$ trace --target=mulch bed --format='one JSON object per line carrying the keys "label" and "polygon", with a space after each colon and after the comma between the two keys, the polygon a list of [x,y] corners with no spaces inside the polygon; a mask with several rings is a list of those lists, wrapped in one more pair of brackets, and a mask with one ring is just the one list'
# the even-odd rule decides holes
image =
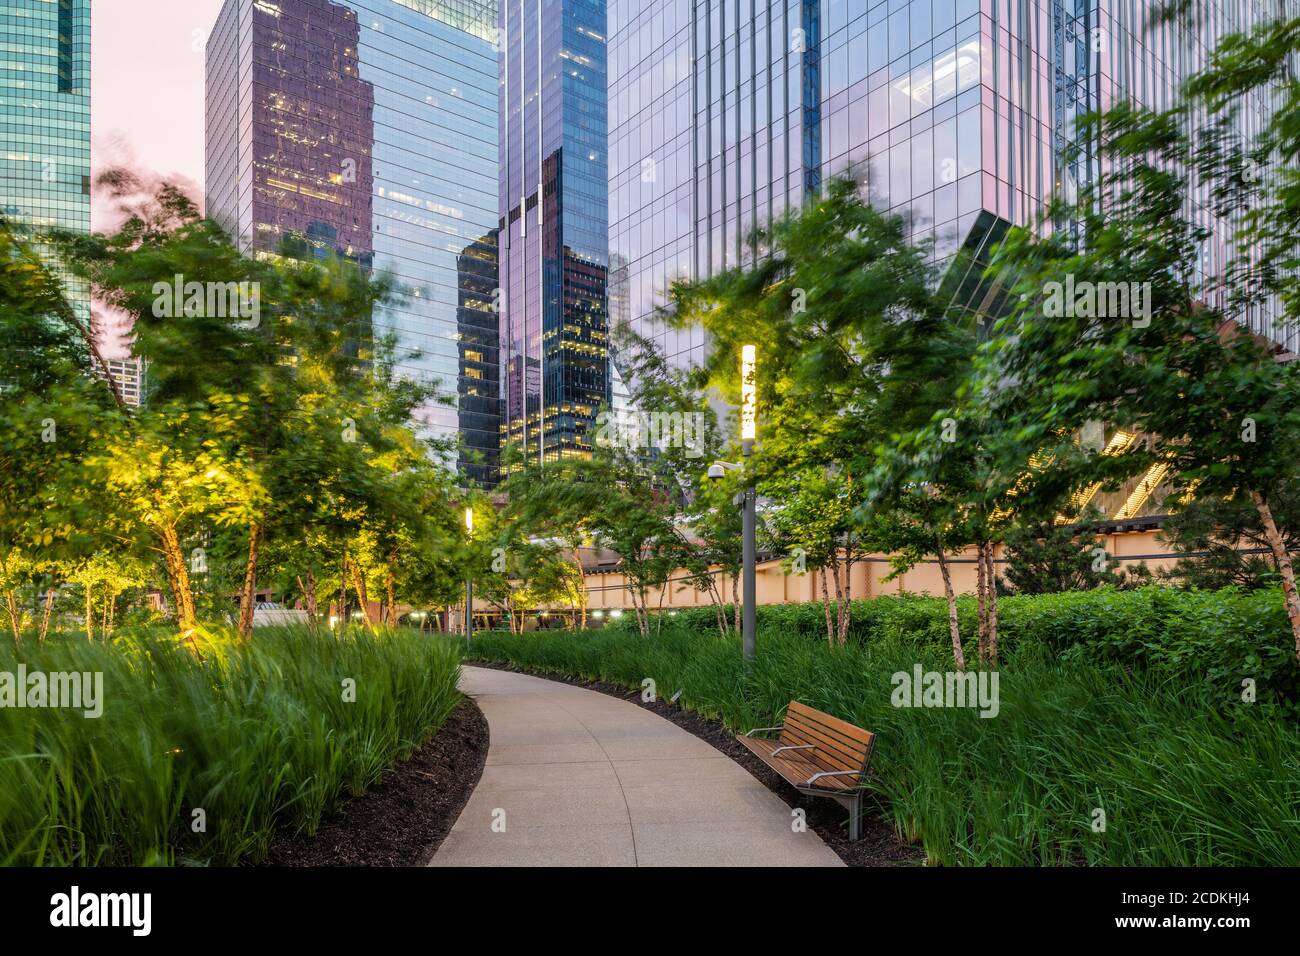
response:
{"label": "mulch bed", "polygon": [[346,801],[337,813],[324,817],[315,835],[285,833],[274,838],[263,865],[290,867],[325,866],[425,866],[451,829],[481,776],[488,750],[489,736],[487,721],[474,701],[465,697],[434,736],[406,760],[385,770],[379,781],[362,794]]}
{"label": "mulch bed", "polygon": [[864,801],[861,838],[851,843],[847,835],[847,810],[834,800],[809,797],[797,791],[735,739],[735,735],[720,722],[708,719],[661,698],[651,703],[642,702],[640,692],[603,682],[586,680],[549,672],[537,672],[498,662],[466,661],[467,665],[510,671],[569,684],[609,695],[652,711],[706,742],[742,766],[792,808],[804,808],[808,825],[848,866],[872,867],[925,864],[925,853],[918,848],[901,842],[879,803],[873,808],[870,797]]}

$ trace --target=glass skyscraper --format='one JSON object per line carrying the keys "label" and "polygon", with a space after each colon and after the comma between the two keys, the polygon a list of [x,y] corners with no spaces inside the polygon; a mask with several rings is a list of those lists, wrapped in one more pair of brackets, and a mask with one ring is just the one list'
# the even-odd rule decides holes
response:
{"label": "glass skyscraper", "polygon": [[207,209],[250,254],[341,255],[394,276],[407,295],[373,317],[377,334],[396,333],[398,373],[438,383],[442,401],[429,404],[421,414],[432,435],[461,437],[460,466],[467,479],[483,481],[492,471],[499,439],[499,401],[487,394],[483,366],[497,367],[495,322],[467,322],[467,310],[490,312],[493,301],[498,184],[496,2],[489,0],[226,0],[207,46]]}
{"label": "glass skyscraper", "polygon": [[[1096,179],[1099,161],[1085,143],[1078,161],[1066,162],[1076,116],[1127,99],[1158,109],[1168,106],[1181,81],[1202,65],[1219,37],[1268,16],[1269,7],[1246,0],[1219,0],[1203,5],[1205,24],[1150,25],[1150,0],[610,0],[610,298],[614,322],[630,321],[681,365],[702,360],[704,344],[700,332],[666,329],[652,313],[673,277],[701,277],[744,262],[751,228],[769,224],[830,176],[852,171],[866,181],[867,195],[878,208],[909,214],[914,237],[934,240],[936,260],[945,265],[963,248],[976,264],[1010,224],[1031,225],[1051,196]],[[957,297],[976,310],[991,307],[990,294],[970,269],[946,276]],[[1221,261],[1228,237],[1221,226],[1204,251],[1210,269]],[[1244,135],[1263,122],[1265,104],[1244,117]],[[1249,319],[1258,332],[1277,334],[1264,316]]]}
{"label": "glass skyscraper", "polygon": [[610,401],[607,294],[608,242],[606,51],[606,5],[604,0],[502,0],[500,11],[502,57],[500,77],[500,182],[499,195],[501,391],[503,402],[502,440],[514,443],[531,462],[590,454],[597,411]]}
{"label": "glass skyscraper", "polygon": [[[8,0],[0,5],[0,157],[0,215],[30,230],[39,243],[40,233],[54,228],[90,232],[90,0]],[[70,300],[85,321],[89,321],[89,296],[84,284],[64,276]]]}

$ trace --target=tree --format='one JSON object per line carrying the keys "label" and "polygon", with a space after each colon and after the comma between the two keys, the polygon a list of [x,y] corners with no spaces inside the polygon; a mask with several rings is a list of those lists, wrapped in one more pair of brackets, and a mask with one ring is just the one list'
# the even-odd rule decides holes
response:
{"label": "tree", "polygon": [[836,612],[832,620],[826,594],[828,641],[844,642],[851,618],[849,574],[860,553],[879,544],[866,537],[877,524],[872,512],[891,506],[881,498],[867,505],[867,477],[876,469],[875,449],[901,429],[924,421],[950,395],[955,341],[925,246],[908,242],[906,221],[877,212],[861,200],[858,183],[843,178],[829,183],[821,196],[753,238],[756,261],[700,282],[675,284],[671,298],[671,318],[678,324],[703,326],[712,344],[699,378],[733,406],[740,403],[739,354],[744,343],[757,346],[759,424],[756,451],[746,466],[769,507],[775,546],[798,550],[809,568],[823,568],[836,586]]}
{"label": "tree", "polygon": [[[1277,361],[1272,347],[1243,330],[1231,317],[1244,300],[1217,294],[1227,274],[1233,288],[1258,289],[1250,250],[1234,253],[1224,274],[1210,274],[1200,252],[1212,233],[1186,216],[1190,188],[1206,186],[1212,195],[1235,196],[1256,186],[1225,179],[1186,130],[1195,125],[1187,105],[1159,114],[1124,106],[1092,120],[1108,169],[1073,205],[1057,204],[1051,214],[1080,223],[1081,245],[1067,229],[1040,238],[1025,230],[1012,230],[993,264],[1003,275],[1014,276],[1011,313],[999,323],[1000,338],[982,359],[981,397],[1007,425],[1009,459],[1025,458],[1090,421],[1115,422],[1146,436],[1120,454],[1083,456],[1081,468],[1056,468],[1055,478],[1023,492],[1049,501],[1065,478],[1074,488],[1095,481],[1113,482],[1140,474],[1159,474],[1177,496],[1239,496],[1253,503],[1279,572],[1288,613],[1300,657],[1300,592],[1274,507],[1294,466],[1290,457],[1300,440],[1300,369]],[[1075,290],[1075,299],[1062,308],[1062,290]],[[1188,169],[1198,169],[1201,179],[1188,182]]]}

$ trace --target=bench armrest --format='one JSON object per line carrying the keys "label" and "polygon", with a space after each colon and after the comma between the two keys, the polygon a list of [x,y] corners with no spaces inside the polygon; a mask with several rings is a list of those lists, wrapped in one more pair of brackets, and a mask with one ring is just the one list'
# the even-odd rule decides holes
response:
{"label": "bench armrest", "polygon": [[852,770],[845,771],[823,772],[816,773],[805,782],[804,786],[812,786],[818,780],[823,777],[845,775],[860,775],[862,771]]}
{"label": "bench armrest", "polygon": [[779,731],[783,729],[783,726],[778,726],[776,727],[772,727],[756,728],[745,733],[744,736],[749,737],[759,733],[766,732]]}
{"label": "bench armrest", "polygon": [[784,745],[773,750],[770,756],[774,756],[783,751],[790,750],[817,749],[812,745],[801,745],[797,746],[793,745]]}

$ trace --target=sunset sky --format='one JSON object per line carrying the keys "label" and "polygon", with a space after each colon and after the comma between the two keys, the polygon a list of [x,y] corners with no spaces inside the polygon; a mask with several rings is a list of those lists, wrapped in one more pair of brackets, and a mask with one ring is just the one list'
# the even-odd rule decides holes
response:
{"label": "sunset sky", "polygon": [[[221,0],[95,0],[92,11],[92,163],[96,169],[122,162],[189,185],[201,203],[204,156],[204,65],[203,42],[221,7]],[[108,210],[96,205],[92,227],[99,229],[112,224]]]}

